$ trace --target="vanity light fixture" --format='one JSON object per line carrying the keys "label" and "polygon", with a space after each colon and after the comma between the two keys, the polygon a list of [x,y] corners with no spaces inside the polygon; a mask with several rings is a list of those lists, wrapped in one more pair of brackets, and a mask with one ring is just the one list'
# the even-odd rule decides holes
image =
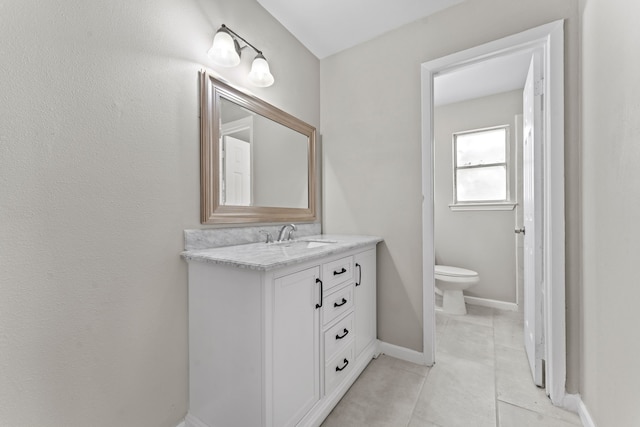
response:
{"label": "vanity light fixture", "polygon": [[[269,65],[261,51],[254,46],[242,37],[229,28],[223,23],[214,36],[213,44],[208,54],[215,64],[224,67],[232,67],[236,66],[240,63],[241,51],[247,47],[251,47],[257,54],[253,61],[251,70],[248,76],[249,82],[255,86],[260,87],[270,87],[274,82],[274,77],[270,72]],[[245,43],[245,46],[240,47],[238,39]]]}

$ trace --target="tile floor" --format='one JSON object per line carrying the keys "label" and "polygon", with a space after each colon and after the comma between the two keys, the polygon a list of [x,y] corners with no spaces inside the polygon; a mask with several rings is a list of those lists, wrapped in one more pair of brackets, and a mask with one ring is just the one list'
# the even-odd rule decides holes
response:
{"label": "tile floor", "polygon": [[321,427],[559,427],[582,426],[579,417],[575,414],[553,406],[543,391],[533,384],[522,342],[523,326],[522,314],[470,305],[466,316],[455,316],[437,312],[436,331],[437,335],[436,364],[430,368],[414,364],[383,355],[373,360],[324,422]]}

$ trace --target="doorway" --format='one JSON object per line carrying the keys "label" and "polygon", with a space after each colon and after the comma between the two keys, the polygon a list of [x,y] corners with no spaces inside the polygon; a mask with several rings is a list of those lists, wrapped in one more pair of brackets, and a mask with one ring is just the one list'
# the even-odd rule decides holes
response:
{"label": "doorway", "polygon": [[540,161],[542,166],[540,181],[541,205],[540,231],[542,239],[538,261],[542,267],[539,290],[541,306],[539,331],[543,339],[538,350],[545,363],[546,391],[554,404],[562,405],[565,393],[566,364],[564,301],[564,113],[563,21],[558,21],[422,64],[422,136],[423,240],[423,346],[424,363],[431,366],[435,361],[434,235],[433,146],[433,122],[434,76],[490,59],[530,51],[540,51],[543,59],[542,73],[539,88],[544,94],[542,98],[544,128],[542,134]]}

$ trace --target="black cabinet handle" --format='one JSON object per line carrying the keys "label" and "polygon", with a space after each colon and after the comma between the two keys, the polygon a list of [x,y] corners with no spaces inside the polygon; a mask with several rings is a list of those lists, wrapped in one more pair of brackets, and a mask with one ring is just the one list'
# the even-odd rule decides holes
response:
{"label": "black cabinet handle", "polygon": [[337,367],[335,368],[337,372],[344,370],[348,365],[349,363],[349,361],[345,358],[343,362],[345,364],[341,367]]}
{"label": "black cabinet handle", "polygon": [[316,278],[316,283],[320,283],[320,303],[315,306],[316,309],[321,308],[323,305],[323,282],[318,278]]}
{"label": "black cabinet handle", "polygon": [[334,307],[338,307],[342,306],[347,303],[347,300],[344,298],[343,297],[341,303],[334,302]]}
{"label": "black cabinet handle", "polygon": [[347,272],[347,271],[344,267],[339,271],[334,271],[333,273],[334,277],[335,275],[339,275]]}
{"label": "black cabinet handle", "polygon": [[359,273],[359,277],[357,283],[356,281],[355,286],[359,286],[361,285],[362,275],[362,268],[360,264],[358,263],[355,264],[355,265],[358,269]]}
{"label": "black cabinet handle", "polygon": [[343,333],[343,335],[338,335],[337,333],[335,339],[337,340],[342,339],[347,336],[349,332],[348,329],[344,328]]}

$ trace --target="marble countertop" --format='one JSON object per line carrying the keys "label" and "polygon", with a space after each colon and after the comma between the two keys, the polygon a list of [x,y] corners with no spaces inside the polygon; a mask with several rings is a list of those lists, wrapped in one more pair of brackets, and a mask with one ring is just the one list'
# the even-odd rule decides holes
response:
{"label": "marble countertop", "polygon": [[381,242],[382,238],[374,236],[344,235],[314,235],[301,238],[289,242],[275,243],[256,243],[196,250],[185,251],[180,254],[184,259],[190,262],[201,262],[219,264],[242,268],[265,271],[288,266],[312,260]]}

